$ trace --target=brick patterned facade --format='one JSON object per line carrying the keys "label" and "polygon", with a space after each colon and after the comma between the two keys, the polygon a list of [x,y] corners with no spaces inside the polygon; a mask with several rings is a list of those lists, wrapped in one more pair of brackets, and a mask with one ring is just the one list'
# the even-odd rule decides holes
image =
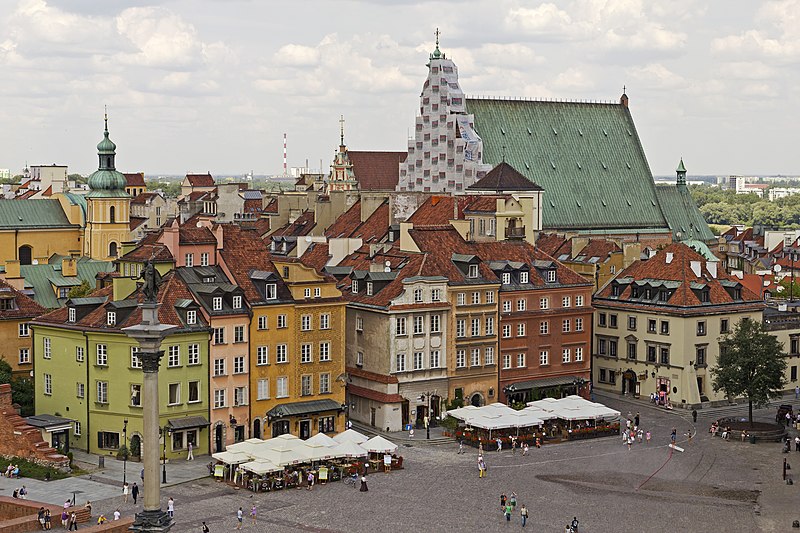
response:
{"label": "brick patterned facade", "polygon": [[4,435],[0,442],[0,456],[23,458],[37,463],[55,466],[67,466],[69,461],[66,456],[59,454],[42,439],[40,430],[27,424],[12,405],[11,388],[10,384],[0,384],[0,435]]}

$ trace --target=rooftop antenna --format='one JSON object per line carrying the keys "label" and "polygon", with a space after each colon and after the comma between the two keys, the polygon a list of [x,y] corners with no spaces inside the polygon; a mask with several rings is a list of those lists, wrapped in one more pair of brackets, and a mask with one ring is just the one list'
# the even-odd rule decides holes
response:
{"label": "rooftop antenna", "polygon": [[341,116],[340,114],[339,124],[340,122],[340,146],[344,146],[344,125],[345,121],[342,114]]}
{"label": "rooftop antenna", "polygon": [[283,138],[283,175],[284,177],[288,176],[287,167],[287,135],[288,134],[284,133]]}

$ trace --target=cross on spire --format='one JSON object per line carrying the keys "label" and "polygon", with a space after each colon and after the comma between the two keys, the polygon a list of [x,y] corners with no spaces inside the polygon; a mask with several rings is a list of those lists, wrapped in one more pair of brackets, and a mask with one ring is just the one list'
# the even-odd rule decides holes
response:
{"label": "cross on spire", "polygon": [[438,26],[435,31],[435,35],[436,47],[437,49],[439,45],[439,36],[441,32],[439,31]]}
{"label": "cross on spire", "polygon": [[107,125],[108,123],[107,106],[108,105],[104,105],[104,117],[105,129],[106,133],[108,130],[108,126]]}
{"label": "cross on spire", "polygon": [[340,114],[339,124],[340,122],[340,145],[344,147],[344,140],[343,142],[344,134],[344,125],[345,121],[342,114],[341,116]]}
{"label": "cross on spire", "polygon": [[626,92],[626,85],[623,85],[623,94],[627,93]]}

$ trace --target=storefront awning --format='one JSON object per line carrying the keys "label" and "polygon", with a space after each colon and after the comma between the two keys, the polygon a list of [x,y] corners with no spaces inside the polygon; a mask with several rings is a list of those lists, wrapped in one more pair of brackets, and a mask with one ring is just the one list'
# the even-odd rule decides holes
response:
{"label": "storefront awning", "polygon": [[511,384],[509,387],[512,391],[522,391],[527,390],[547,388],[566,385],[573,385],[575,382],[575,378],[571,376],[557,376],[555,377],[543,378],[532,380],[523,381]]}
{"label": "storefront awning", "polygon": [[267,417],[271,419],[275,419],[294,416],[299,416],[330,411],[338,411],[342,409],[341,404],[329,399],[323,400],[315,400],[300,402],[279,404],[271,409],[267,412]]}
{"label": "storefront awning", "polygon": [[211,424],[202,416],[191,416],[175,419],[169,419],[168,422],[169,426],[174,430],[182,430],[207,427]]}

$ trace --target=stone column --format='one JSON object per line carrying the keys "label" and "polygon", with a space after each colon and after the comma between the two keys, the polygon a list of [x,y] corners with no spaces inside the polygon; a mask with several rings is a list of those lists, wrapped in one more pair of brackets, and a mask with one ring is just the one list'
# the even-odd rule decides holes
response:
{"label": "stone column", "polygon": [[143,459],[145,476],[144,481],[144,509],[142,513],[137,513],[130,530],[142,532],[168,532],[173,524],[170,517],[160,508],[159,443],[159,396],[158,373],[160,360],[164,353],[160,348],[162,341],[175,326],[163,325],[158,322],[158,309],[160,304],[153,302],[146,302],[139,305],[142,311],[142,321],[139,325],[123,328],[126,334],[139,342],[143,373],[142,405],[143,409]]}

